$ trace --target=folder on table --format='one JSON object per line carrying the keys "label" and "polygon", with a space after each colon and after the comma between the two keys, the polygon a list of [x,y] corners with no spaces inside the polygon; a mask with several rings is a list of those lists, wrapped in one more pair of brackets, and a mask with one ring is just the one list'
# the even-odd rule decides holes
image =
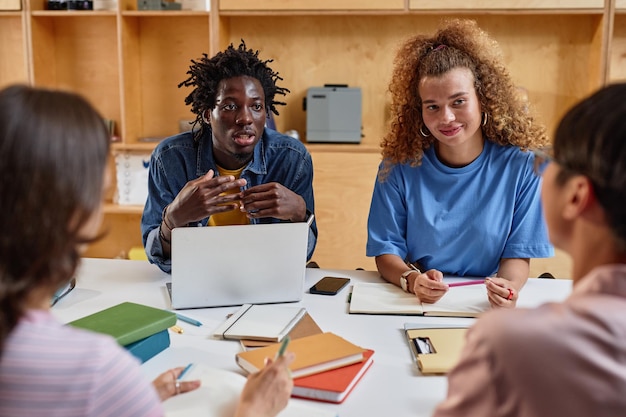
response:
{"label": "folder on table", "polygon": [[420,325],[405,324],[405,332],[411,352],[422,374],[445,374],[457,364],[461,355],[465,342],[465,338],[468,328],[460,326],[432,325],[421,328],[414,328]]}

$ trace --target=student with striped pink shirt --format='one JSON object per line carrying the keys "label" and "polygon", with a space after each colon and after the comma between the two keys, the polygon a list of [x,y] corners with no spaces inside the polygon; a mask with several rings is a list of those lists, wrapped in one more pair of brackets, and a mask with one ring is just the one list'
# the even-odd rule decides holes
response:
{"label": "student with striped pink shirt", "polygon": [[[136,360],[116,344],[112,338],[62,325],[49,311],[51,297],[57,289],[67,284],[78,266],[82,246],[97,239],[102,215],[102,196],[110,179],[106,167],[109,150],[109,136],[101,117],[89,103],[75,94],[22,86],[11,86],[0,91],[0,211],[0,304],[0,417],[77,416],[163,416],[161,401],[179,393],[199,388],[200,381],[175,382],[183,368],[174,368],[163,373],[151,383],[143,375]],[[235,416],[274,416],[286,406],[293,384],[286,368],[295,356],[288,353],[249,378],[240,399]]]}

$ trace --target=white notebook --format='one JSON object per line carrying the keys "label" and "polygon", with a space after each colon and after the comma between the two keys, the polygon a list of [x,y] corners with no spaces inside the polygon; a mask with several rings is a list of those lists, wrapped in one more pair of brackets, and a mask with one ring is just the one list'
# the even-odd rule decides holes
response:
{"label": "white notebook", "polygon": [[[246,382],[246,378],[240,374],[228,371],[212,368],[200,363],[191,369],[189,373],[185,375],[184,380],[202,380],[201,387],[194,391],[174,396],[163,402],[163,406],[166,417],[229,417],[233,415],[242,389]],[[278,417],[335,417],[336,413],[290,399],[286,408],[278,414]]]}
{"label": "white notebook", "polygon": [[434,316],[475,317],[491,308],[484,285],[465,286],[452,288],[438,301],[434,304],[421,303],[414,294],[407,293],[392,283],[357,283],[353,287],[349,311],[351,313],[376,314],[419,315]]}
{"label": "white notebook", "polygon": [[[459,317],[476,317],[491,308],[488,298],[485,285],[476,285],[451,287],[445,295],[434,304],[421,303],[414,294],[407,293],[395,285],[385,282],[378,283],[358,283],[353,286],[349,311],[350,313],[377,314],[420,315],[442,317],[450,316]],[[562,280],[530,278],[520,292],[516,307],[533,308],[547,302],[562,302],[571,292],[572,280]],[[445,282],[463,281],[467,278],[459,278],[443,277],[448,278]]]}
{"label": "white notebook", "polygon": [[257,340],[275,342],[280,342],[305,315],[306,309],[302,307],[292,306],[288,306],[277,304],[244,304],[238,311],[231,316],[219,327],[214,332],[214,336],[226,339],[242,339]]}

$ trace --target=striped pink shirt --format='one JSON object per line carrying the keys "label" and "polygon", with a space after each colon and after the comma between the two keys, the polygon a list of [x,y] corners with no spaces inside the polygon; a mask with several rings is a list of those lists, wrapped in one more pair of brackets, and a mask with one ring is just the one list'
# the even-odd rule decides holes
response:
{"label": "striped pink shirt", "polygon": [[31,310],[24,316],[6,341],[0,361],[0,417],[44,417],[113,416],[117,417],[162,416],[163,412],[158,396],[151,383],[142,373],[136,359],[126,352],[110,337],[73,328],[59,323],[49,311]]}

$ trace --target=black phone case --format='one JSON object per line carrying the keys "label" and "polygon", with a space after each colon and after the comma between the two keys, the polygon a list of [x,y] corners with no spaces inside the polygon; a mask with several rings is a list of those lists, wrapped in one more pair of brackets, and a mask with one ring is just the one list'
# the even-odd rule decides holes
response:
{"label": "black phone case", "polygon": [[[341,290],[347,286],[350,281],[350,278],[328,277],[324,277],[311,287],[309,291],[311,294],[330,295],[334,295],[338,294]],[[330,290],[318,289],[317,287],[324,279],[338,279],[342,281],[345,280],[341,286],[336,289]]]}

